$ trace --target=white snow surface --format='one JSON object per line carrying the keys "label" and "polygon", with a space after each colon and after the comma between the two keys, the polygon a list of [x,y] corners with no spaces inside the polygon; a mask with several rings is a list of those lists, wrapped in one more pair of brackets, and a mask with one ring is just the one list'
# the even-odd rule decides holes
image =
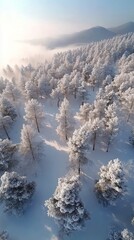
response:
{"label": "white snow surface", "polygon": [[[134,186],[133,147],[127,142],[130,135],[130,129],[124,125],[120,127],[120,131],[110,148],[108,153],[98,147],[95,151],[89,150],[88,155],[89,160],[88,164],[84,166],[83,170],[81,198],[87,210],[89,211],[91,218],[86,224],[82,231],[73,232],[70,236],[64,238],[71,240],[106,240],[111,227],[118,224],[132,231],[134,230],[131,224],[132,215],[131,217],[132,207],[134,210],[134,199],[133,201]],[[59,111],[54,100],[48,100],[43,103],[46,118],[44,126],[41,130],[41,134],[45,144],[45,157],[38,163],[36,167],[30,167],[22,171],[20,175],[25,175],[36,182],[36,191],[30,204],[22,216],[13,216],[3,212],[3,205],[0,205],[0,230],[7,230],[12,240],[61,240],[58,235],[58,227],[54,220],[47,215],[47,208],[44,207],[44,202],[51,197],[55,190],[58,182],[58,178],[63,177],[67,174],[69,170],[68,149],[67,144],[61,141],[56,132],[57,123],[55,119],[55,115]],[[94,191],[94,187],[95,181],[98,177],[98,172],[101,166],[107,164],[108,160],[118,158],[124,163],[127,182],[127,194],[124,198],[117,201],[116,206],[103,207],[97,200]],[[24,121],[22,117],[24,113],[23,106],[19,106],[19,116],[10,133],[10,136],[14,143],[20,143],[20,130]],[[72,107],[73,112],[77,112],[79,108],[77,101]]]}

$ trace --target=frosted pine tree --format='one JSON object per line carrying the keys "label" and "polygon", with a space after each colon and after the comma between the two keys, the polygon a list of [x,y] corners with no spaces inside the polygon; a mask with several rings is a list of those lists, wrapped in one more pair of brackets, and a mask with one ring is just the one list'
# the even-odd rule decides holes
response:
{"label": "frosted pine tree", "polygon": [[134,234],[127,229],[125,229],[121,232],[122,238],[124,240],[134,240]]}
{"label": "frosted pine tree", "polygon": [[4,77],[0,77],[0,93],[1,95],[6,87],[8,80],[3,78]]}
{"label": "frosted pine tree", "polygon": [[45,205],[48,209],[48,214],[49,216],[54,218],[58,222],[60,229],[61,233],[69,235],[72,231],[79,230],[81,230],[84,225],[86,220],[89,219],[89,215],[85,209],[83,204],[79,197],[80,187],[79,176],[75,175],[77,176],[60,178],[58,181],[58,185],[53,195],[49,200],[45,201]]}
{"label": "frosted pine tree", "polygon": [[2,138],[6,138],[4,137],[3,136],[3,135],[10,140],[9,132],[8,132],[11,127],[13,123],[13,122],[10,116],[7,116],[3,117],[0,113],[0,135]]}
{"label": "frosted pine tree", "polygon": [[87,99],[88,94],[87,89],[87,85],[84,81],[84,79],[82,79],[79,87],[78,90],[79,97],[82,99],[82,103],[81,104],[83,105]]}
{"label": "frosted pine tree", "polygon": [[121,197],[125,194],[126,190],[126,187],[124,181],[124,175],[123,168],[121,162],[119,159],[115,159],[110,161],[109,162],[106,166],[102,166],[99,173],[100,179],[96,182],[95,187],[96,195],[100,203],[103,203],[104,205],[113,204],[115,200]]}
{"label": "frosted pine tree", "polygon": [[25,205],[31,198],[32,197],[35,190],[35,184],[34,182],[30,182],[28,183],[27,179],[25,176],[21,176],[19,175],[15,172],[6,172],[2,175],[1,179],[0,194],[0,199],[5,205],[5,211],[7,212],[16,214],[17,213],[19,214],[23,212]]}
{"label": "frosted pine tree", "polygon": [[14,102],[18,102],[20,100],[20,96],[21,94],[19,90],[13,83],[9,82],[8,82],[4,91],[3,92],[3,96],[8,99],[13,101]]}
{"label": "frosted pine tree", "polygon": [[59,109],[59,113],[57,114],[56,115],[56,119],[59,124],[56,130],[58,135],[63,139],[68,140],[68,139],[72,134],[74,127],[73,128],[74,123],[72,115],[69,108],[69,102],[65,97]]}
{"label": "frosted pine tree", "polygon": [[7,139],[4,140],[0,139],[0,171],[5,171],[10,169],[10,168],[14,163],[14,155],[17,149],[17,146]]}
{"label": "frosted pine tree", "polygon": [[88,124],[86,124],[79,129],[74,131],[72,138],[70,138],[68,142],[69,152],[69,160],[72,166],[76,169],[77,169],[78,174],[80,175],[81,169],[81,165],[86,164],[88,160],[86,155],[87,151],[89,148],[89,139]]}
{"label": "frosted pine tree", "polygon": [[109,148],[110,145],[116,135],[118,131],[118,119],[115,109],[115,105],[109,105],[105,111],[105,116],[103,120],[104,128],[104,135],[106,143],[106,152],[108,152]]}
{"label": "frosted pine tree", "polygon": [[38,99],[39,97],[39,91],[38,86],[34,81],[30,80],[26,82],[25,87],[25,92],[27,99]]}
{"label": "frosted pine tree", "polygon": [[52,89],[51,97],[53,98],[57,98],[57,107],[59,107],[60,101],[64,98],[66,98],[69,94],[70,90],[69,92],[70,85],[69,87],[70,78],[68,74],[65,74],[63,78],[58,81],[57,86],[55,89]]}
{"label": "frosted pine tree", "polygon": [[15,107],[14,108],[13,104],[11,104],[9,100],[6,98],[2,96],[0,99],[0,112],[3,117],[8,116],[10,116],[13,121],[16,119],[17,115]]}
{"label": "frosted pine tree", "polygon": [[90,133],[90,141],[92,145],[92,150],[94,151],[96,147],[96,143],[97,139],[99,136],[101,132],[102,122],[97,116],[94,120],[89,119],[88,126],[89,126],[89,130],[88,130]]}
{"label": "frosted pine tree", "polygon": [[131,232],[127,229],[122,230],[124,231],[114,231],[110,232],[109,236],[107,240],[134,240],[134,236],[132,232]]}
{"label": "frosted pine tree", "polygon": [[19,148],[20,153],[26,158],[27,158],[33,162],[35,162],[40,159],[41,159],[43,152],[43,144],[42,140],[40,136],[31,126],[27,125],[23,125],[23,127],[21,131],[21,140]]}
{"label": "frosted pine tree", "polygon": [[134,117],[134,88],[129,88],[124,92],[122,93],[121,98],[122,106],[125,111],[127,114],[127,122],[129,122],[130,118],[133,117]]}
{"label": "frosted pine tree", "polygon": [[31,124],[32,123],[34,127],[36,127],[38,132],[40,132],[40,128],[42,125],[44,121],[45,117],[42,105],[36,100],[34,99],[32,99],[28,101],[25,106],[25,114],[24,118],[28,124]]}
{"label": "frosted pine tree", "polygon": [[104,116],[105,111],[104,111],[106,104],[105,100],[101,99],[99,99],[95,101],[94,102],[93,106],[91,106],[91,111],[89,113],[89,119],[88,123],[90,135],[90,143],[91,141],[93,151],[95,150],[96,146],[97,139],[99,138],[103,130],[103,127],[102,120]]}
{"label": "frosted pine tree", "polygon": [[76,73],[73,77],[70,83],[70,87],[75,99],[76,99],[78,93],[78,89],[80,85],[80,82],[81,76],[79,72],[76,72]]}
{"label": "frosted pine tree", "polygon": [[0,240],[9,240],[9,236],[7,232],[6,231],[2,231],[1,233],[0,231]]}
{"label": "frosted pine tree", "polygon": [[93,105],[92,105],[88,103],[83,103],[85,104],[81,105],[79,111],[76,115],[79,120],[80,120],[81,124],[83,124],[89,120],[90,116],[90,112],[93,111]]}
{"label": "frosted pine tree", "polygon": [[41,75],[41,76],[38,81],[38,84],[40,96],[41,96],[44,98],[50,97],[49,96],[52,90],[51,87],[50,81],[51,77],[49,80],[49,77],[45,74]]}

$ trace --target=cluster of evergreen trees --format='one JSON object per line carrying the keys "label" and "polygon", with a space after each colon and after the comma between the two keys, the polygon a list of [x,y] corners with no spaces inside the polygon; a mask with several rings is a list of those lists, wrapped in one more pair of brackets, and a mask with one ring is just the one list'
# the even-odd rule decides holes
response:
{"label": "cluster of evergreen trees", "polygon": [[[13,213],[22,213],[26,205],[34,194],[36,184],[32,181],[29,183],[26,176],[21,176],[17,170],[16,165],[19,159],[23,162],[30,163],[37,163],[44,153],[44,141],[41,133],[45,123],[44,104],[48,99],[57,104],[58,110],[56,116],[57,126],[56,131],[60,138],[68,145],[69,153],[70,172],[64,177],[58,180],[58,185],[53,195],[49,200],[45,201],[45,205],[48,209],[48,215],[56,219],[59,224],[61,232],[68,234],[75,230],[80,230],[84,225],[90,214],[86,210],[80,196],[80,192],[82,185],[81,177],[83,173],[82,166],[88,162],[87,153],[92,150],[95,151],[97,146],[101,147],[103,146],[106,152],[111,151],[119,131],[119,125],[123,122],[131,128],[131,134],[128,140],[134,147],[134,131],[133,127],[134,111],[134,34],[129,34],[97,43],[92,43],[85,47],[63,53],[56,54],[51,61],[36,67],[30,65],[12,68],[8,65],[3,71],[3,75],[0,79],[0,171],[1,178],[0,193],[0,199],[5,205],[5,211]],[[122,197],[126,192],[125,180],[122,162],[118,159],[114,159],[109,161],[107,165],[101,166],[99,173],[99,179],[95,182],[93,191],[94,191],[99,202],[106,206],[114,204],[117,199]],[[21,116],[20,105],[24,111],[23,119],[26,122],[22,125],[20,143],[12,143],[13,129],[17,121],[20,121]],[[133,239],[132,234],[127,230],[117,233],[112,233],[108,240],[129,240]],[[74,113],[70,105],[80,103],[79,111]]]}

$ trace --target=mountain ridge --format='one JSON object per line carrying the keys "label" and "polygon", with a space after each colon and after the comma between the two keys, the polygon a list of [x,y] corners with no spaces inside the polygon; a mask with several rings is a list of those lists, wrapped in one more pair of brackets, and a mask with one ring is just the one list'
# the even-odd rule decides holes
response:
{"label": "mountain ridge", "polygon": [[108,28],[103,27],[101,26],[97,26],[87,29],[77,32],[70,34],[65,34],[55,38],[40,39],[36,39],[30,40],[28,42],[34,45],[40,45],[44,46],[48,49],[54,49],[63,47],[74,46],[78,46],[90,43],[108,39],[112,38],[112,37],[131,32],[134,32],[134,22],[129,22],[124,24],[123,24],[116,27]]}

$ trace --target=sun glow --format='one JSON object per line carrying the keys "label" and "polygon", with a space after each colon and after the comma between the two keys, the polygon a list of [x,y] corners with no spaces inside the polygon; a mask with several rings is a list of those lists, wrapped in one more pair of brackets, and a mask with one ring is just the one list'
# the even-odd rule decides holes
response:
{"label": "sun glow", "polygon": [[0,65],[2,66],[8,64],[14,64],[19,61],[23,59],[28,58],[30,59],[36,56],[38,59],[40,55],[44,55],[48,57],[48,54],[45,48],[40,46],[33,46],[24,42],[27,40],[43,38],[50,36],[55,35],[57,27],[54,23],[49,23],[40,20],[30,19],[23,16],[21,16],[15,13],[11,13],[7,12],[0,15],[0,33],[1,37],[0,42]]}

